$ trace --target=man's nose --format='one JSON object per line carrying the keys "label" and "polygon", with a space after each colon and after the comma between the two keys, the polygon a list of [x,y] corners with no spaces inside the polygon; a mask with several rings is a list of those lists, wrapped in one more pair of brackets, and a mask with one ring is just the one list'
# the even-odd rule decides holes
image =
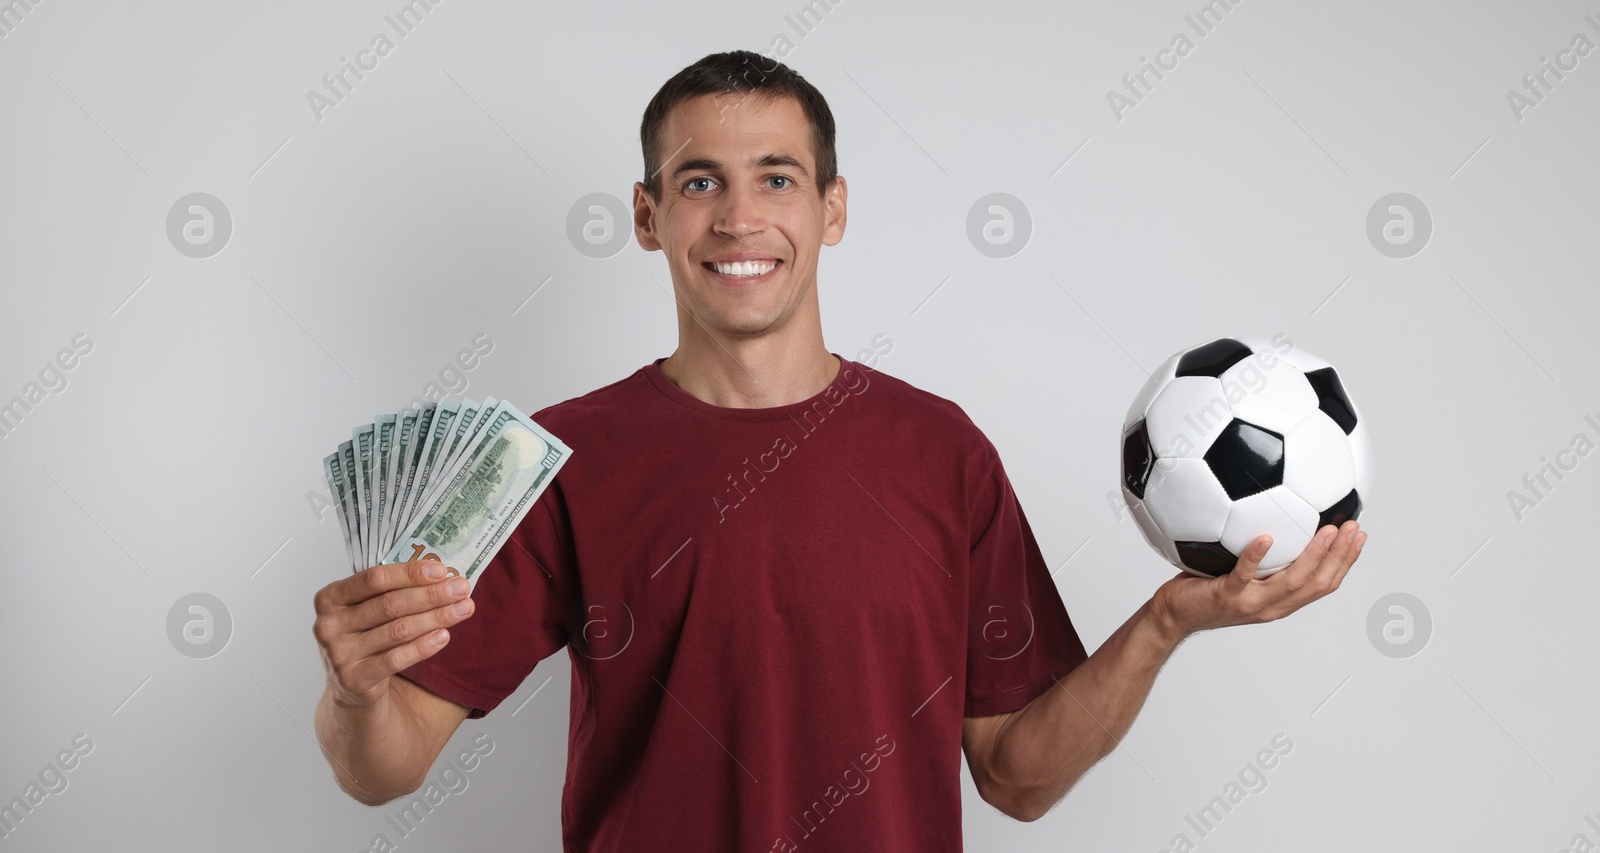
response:
{"label": "man's nose", "polygon": [[734,238],[739,238],[762,231],[767,227],[761,202],[755,189],[743,184],[727,187],[720,201],[714,227],[718,232]]}

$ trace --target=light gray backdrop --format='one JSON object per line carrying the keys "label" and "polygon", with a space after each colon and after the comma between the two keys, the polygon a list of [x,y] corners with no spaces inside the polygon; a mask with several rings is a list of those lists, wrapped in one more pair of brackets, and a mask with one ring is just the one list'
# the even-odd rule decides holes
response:
{"label": "light gray backdrop", "polygon": [[[960,403],[999,447],[1085,643],[1094,650],[1170,573],[1116,503],[1119,422],[1148,372],[1174,351],[1224,334],[1283,334],[1339,366],[1371,425],[1376,471],[1365,556],[1336,594],[1281,622],[1198,635],[1178,649],[1128,738],[1039,823],[1013,823],[965,790],[967,849],[1163,851],[1182,833],[1197,850],[1557,850],[1600,837],[1594,575],[1600,429],[1595,277],[1600,2],[1400,3],[889,4],[864,0],[631,5],[452,1],[413,8],[407,35],[393,26],[401,1],[119,4],[24,0],[0,7],[0,402],[22,399],[4,418],[0,802],[33,800],[0,850],[364,850],[382,833],[404,851],[557,848],[570,663],[554,655],[490,718],[465,724],[446,756],[485,734],[495,747],[411,835],[339,792],[310,732],[323,675],[310,631],[312,593],[347,569],[317,464],[351,428],[443,381],[458,396],[503,395],[529,411],[617,380],[676,345],[667,267],[580,204],[594,242],[569,236],[569,213],[591,193],[626,199],[641,169],[636,130],[645,103],[667,76],[706,53],[740,46],[785,59],[825,92],[838,119],[841,171],[851,181],[849,232],[820,264],[826,343],[852,357],[880,334],[894,343],[880,369]],[[382,33],[394,46],[330,105],[308,97]],[[969,239],[969,212],[991,192],[1012,197],[979,213],[998,242]],[[1230,792],[1236,801],[1207,834],[1187,819]],[[470,373],[448,366],[480,334],[495,347]],[[1278,740],[1271,769],[1247,769]]]}

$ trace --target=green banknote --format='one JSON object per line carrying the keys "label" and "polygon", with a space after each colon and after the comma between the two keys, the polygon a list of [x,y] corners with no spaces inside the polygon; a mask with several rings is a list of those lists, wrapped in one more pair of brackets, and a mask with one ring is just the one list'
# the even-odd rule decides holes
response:
{"label": "green banknote", "polygon": [[354,428],[351,439],[323,461],[323,471],[340,511],[339,521],[354,572],[379,564],[435,558],[475,587],[478,577],[570,456],[570,448],[508,402],[488,397],[483,403],[428,404],[393,415],[378,415],[374,423]]}
{"label": "green banknote", "polygon": [[406,562],[426,558],[437,559],[474,586],[486,566],[570,456],[572,450],[506,401],[498,401],[486,414],[470,445],[463,449],[453,470],[418,508],[418,515],[384,556],[383,563]]}

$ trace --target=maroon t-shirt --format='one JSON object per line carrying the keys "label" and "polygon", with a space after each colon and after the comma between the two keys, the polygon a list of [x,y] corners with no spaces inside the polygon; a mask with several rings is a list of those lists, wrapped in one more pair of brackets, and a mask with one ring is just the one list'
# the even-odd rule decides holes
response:
{"label": "maroon t-shirt", "polygon": [[651,362],[625,379],[534,413],[534,419],[571,447],[574,454],[476,583],[476,614],[454,628],[448,646],[403,674],[482,716],[515,691],[538,662],[566,645],[572,661],[569,754],[561,813],[566,851],[958,851],[962,849],[960,772],[962,720],[1020,709],[1087,658],[993,445],[955,403],[843,358],[835,380],[811,400],[765,409],[717,408],[678,388]]}

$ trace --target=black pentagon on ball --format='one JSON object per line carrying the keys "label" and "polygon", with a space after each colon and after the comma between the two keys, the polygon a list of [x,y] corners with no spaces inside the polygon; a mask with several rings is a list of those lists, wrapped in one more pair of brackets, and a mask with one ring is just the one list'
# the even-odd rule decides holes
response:
{"label": "black pentagon on ball", "polygon": [[1131,494],[1142,500],[1144,497],[1146,485],[1153,467],[1154,457],[1144,419],[1140,419],[1123,436],[1122,459],[1123,482]]}
{"label": "black pentagon on ball", "polygon": [[1337,424],[1348,436],[1356,426],[1357,419],[1354,408],[1344,390],[1340,379],[1332,366],[1308,372],[1305,374],[1319,398],[1319,409]]}
{"label": "black pentagon on ball", "polygon": [[1175,545],[1181,562],[1190,569],[1215,577],[1231,572],[1239,558],[1217,542],[1175,541]]}
{"label": "black pentagon on ball", "polygon": [[1193,348],[1180,357],[1175,376],[1197,376],[1218,377],[1230,367],[1253,354],[1252,350],[1242,342],[1229,338],[1222,338]]}
{"label": "black pentagon on ball", "polygon": [[1356,490],[1352,489],[1347,495],[1319,514],[1318,529],[1330,524],[1338,528],[1346,521],[1359,518],[1362,508],[1361,500]]}
{"label": "black pentagon on ball", "polygon": [[1284,444],[1281,434],[1235,418],[1228,423],[1204,455],[1210,469],[1232,500],[1238,500],[1279,485],[1283,482],[1284,464]]}

